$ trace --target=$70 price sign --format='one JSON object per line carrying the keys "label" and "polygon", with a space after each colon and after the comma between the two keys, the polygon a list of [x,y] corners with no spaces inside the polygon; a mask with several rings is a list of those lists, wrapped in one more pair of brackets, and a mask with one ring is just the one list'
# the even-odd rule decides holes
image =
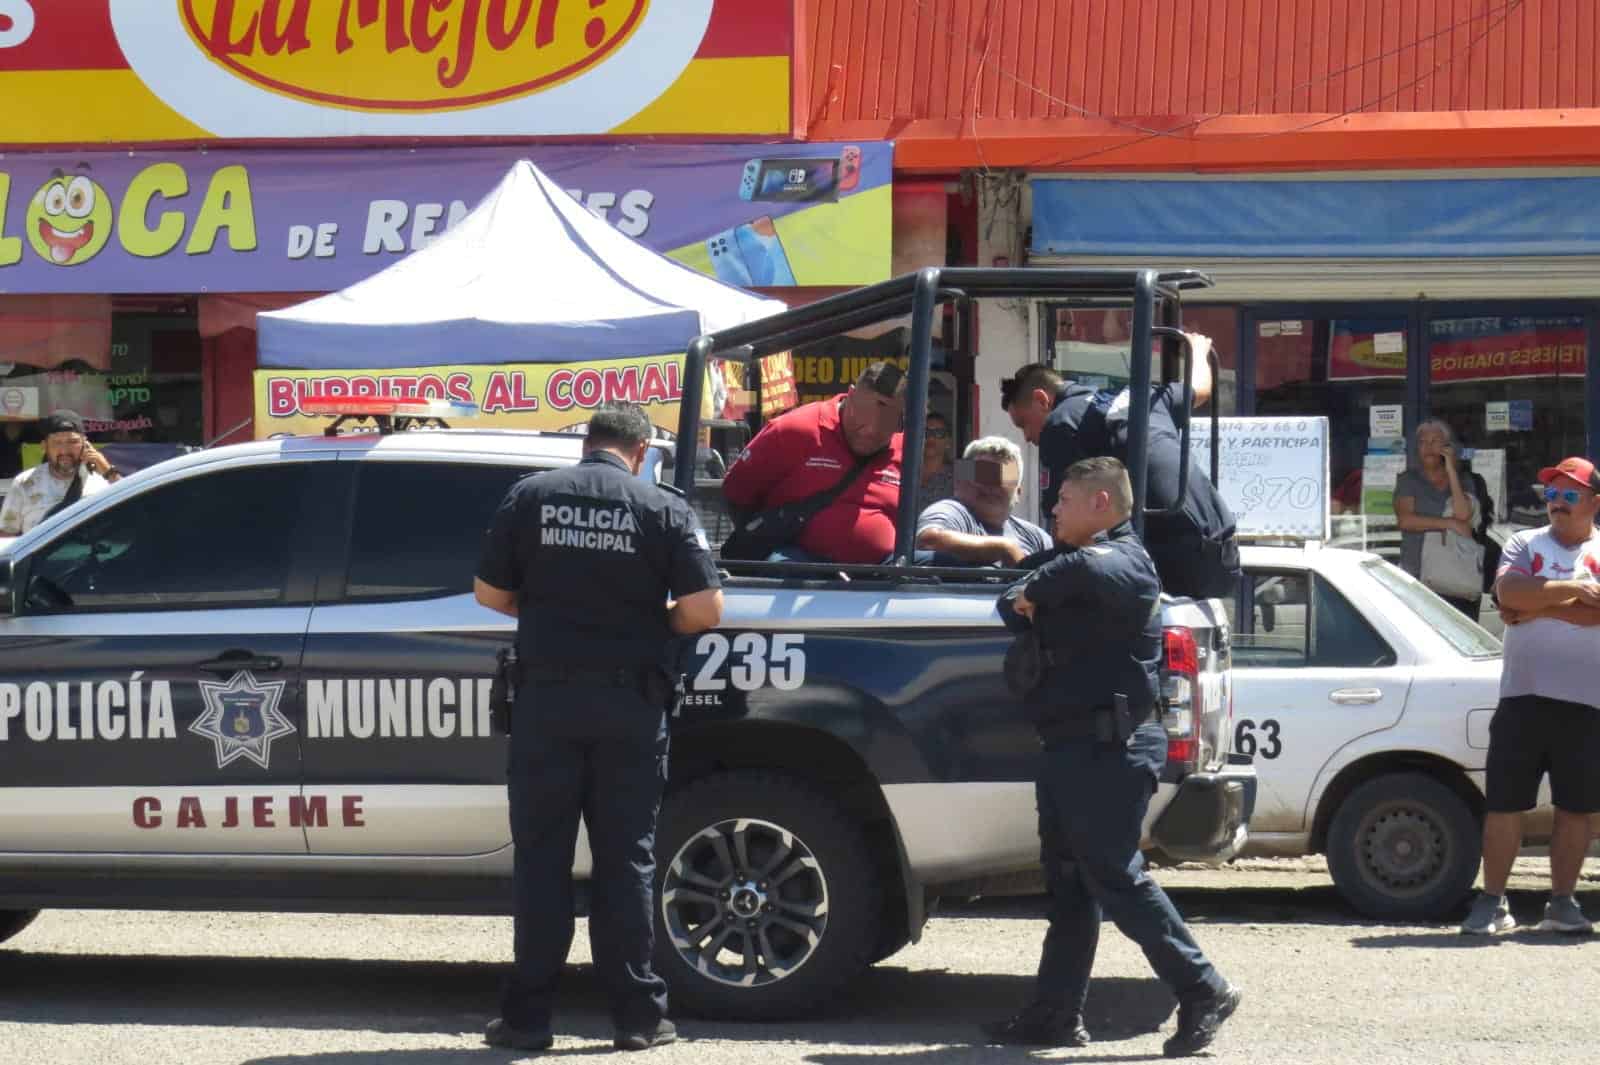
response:
{"label": "$70 price sign", "polygon": [[1292,509],[1309,510],[1317,504],[1320,498],[1319,484],[1310,477],[1264,476],[1257,474],[1241,488],[1239,497],[1246,509],[1251,510],[1264,506],[1270,509],[1276,509],[1287,506]]}

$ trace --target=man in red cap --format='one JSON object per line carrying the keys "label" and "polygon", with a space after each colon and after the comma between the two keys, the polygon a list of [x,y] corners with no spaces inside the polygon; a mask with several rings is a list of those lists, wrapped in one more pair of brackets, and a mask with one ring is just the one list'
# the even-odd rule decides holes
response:
{"label": "man in red cap", "polygon": [[1590,815],[1600,811],[1600,688],[1594,681],[1595,664],[1600,662],[1600,536],[1594,524],[1600,512],[1600,474],[1590,460],[1575,456],[1540,471],[1550,525],[1514,534],[1504,549],[1494,590],[1507,623],[1499,704],[1490,727],[1483,848],[1483,889],[1460,931],[1487,936],[1516,927],[1505,899],[1505,885],[1523,839],[1522,813],[1534,807],[1542,778],[1548,772],[1556,810],[1550,849],[1552,892],[1538,930],[1588,935],[1594,929],[1572,896],[1590,840]]}

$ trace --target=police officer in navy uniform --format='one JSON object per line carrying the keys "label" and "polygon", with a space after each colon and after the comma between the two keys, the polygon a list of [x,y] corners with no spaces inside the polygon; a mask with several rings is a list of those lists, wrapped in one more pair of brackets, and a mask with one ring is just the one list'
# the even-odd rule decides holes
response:
{"label": "police officer in navy uniform", "polygon": [[[1007,1020],[983,1026],[992,1042],[1034,1045],[1085,1045],[1090,1038],[1081,1021],[1103,913],[1143,950],[1152,967],[1179,999],[1178,1028],[1163,1048],[1168,1057],[1189,1056],[1209,1045],[1241,996],[1207,961],[1162,888],[1145,871],[1139,849],[1142,823],[1166,758],[1167,737],[1158,715],[1158,671],[1163,652],[1159,582],[1154,564],[1131,525],[1132,491],[1126,469],[1115,457],[1081,460],[1066,469],[1052,516],[1056,549],[1026,561],[1037,568],[1003,595],[998,605],[1003,619],[1035,656],[1025,680],[1007,676],[1015,691],[1019,686],[1044,748],[1036,788],[1042,861],[1051,897],[1049,922],[1032,1003]],[[1017,665],[1015,649],[1006,666],[1013,673]]]}
{"label": "police officer in navy uniform", "polygon": [[[1180,434],[1188,415],[1181,385],[1172,382],[1152,387],[1148,405],[1148,506],[1157,512],[1147,515],[1144,539],[1168,594],[1201,598],[1233,596],[1242,573],[1235,534],[1236,520],[1224,498],[1199,464],[1191,464],[1185,497],[1177,498],[1184,457]],[[1065,379],[1048,365],[1032,364],[1001,381],[1001,402],[1015,426],[1039,448],[1041,524],[1049,524],[1063,472],[1076,460],[1098,456],[1124,457],[1128,449],[1130,390],[1100,390]],[[1208,337],[1192,333],[1187,336],[1194,350],[1189,383],[1196,407],[1210,403],[1215,385],[1207,358],[1212,346]]]}
{"label": "police officer in navy uniform", "polygon": [[638,478],[651,438],[651,423],[636,403],[603,406],[589,421],[581,464],[524,478],[509,491],[489,527],[474,589],[479,603],[516,618],[521,674],[512,719],[508,776],[510,819],[515,851],[515,968],[504,993],[501,1013],[484,1036],[491,1045],[526,1050],[547,1049],[553,1042],[550,1019],[555,989],[575,929],[571,872],[580,813],[588,830],[593,858],[590,937],[595,967],[610,996],[617,1049],[641,1050],[675,1040],[663,980],[652,970],[654,835],[667,769],[668,719],[678,638],[710,629],[720,622],[722,603],[718,574],[694,513],[680,494]]}

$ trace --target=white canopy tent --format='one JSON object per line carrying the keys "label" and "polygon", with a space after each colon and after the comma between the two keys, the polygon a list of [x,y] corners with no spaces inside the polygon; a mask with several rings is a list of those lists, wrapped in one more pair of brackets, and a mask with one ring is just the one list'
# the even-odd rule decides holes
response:
{"label": "white canopy tent", "polygon": [[439,239],[379,273],[340,292],[258,316],[259,363],[264,367],[316,369],[377,369],[432,365],[566,362],[679,353],[695,335],[761,318],[784,309],[784,304],[723,283],[657,254],[591,214],[529,161],[519,161],[487,197]]}

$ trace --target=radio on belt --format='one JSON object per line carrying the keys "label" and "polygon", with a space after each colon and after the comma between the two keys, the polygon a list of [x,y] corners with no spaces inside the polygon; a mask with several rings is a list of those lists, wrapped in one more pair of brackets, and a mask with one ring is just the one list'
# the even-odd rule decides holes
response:
{"label": "radio on belt", "polygon": [[347,422],[360,422],[371,419],[377,432],[381,434],[427,428],[449,429],[447,418],[472,417],[480,413],[477,404],[453,400],[396,398],[392,397],[307,396],[300,404],[303,414],[334,417],[334,421],[324,429],[324,436],[337,436]]}

